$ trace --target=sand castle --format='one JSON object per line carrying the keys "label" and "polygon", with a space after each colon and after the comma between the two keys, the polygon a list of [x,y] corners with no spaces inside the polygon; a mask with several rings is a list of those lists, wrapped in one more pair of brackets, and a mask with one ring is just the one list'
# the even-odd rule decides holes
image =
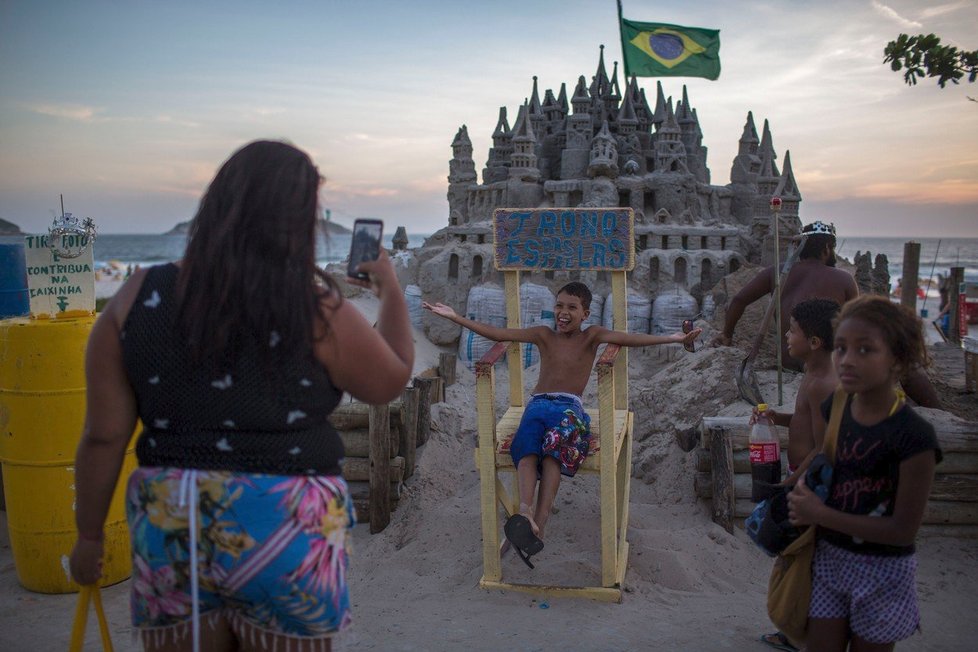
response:
{"label": "sand castle", "polygon": [[[519,108],[514,125],[510,127],[505,106],[501,108],[480,184],[467,127],[463,124],[453,139],[448,179],[449,224],[431,236],[402,268],[401,284],[419,286],[421,292],[465,311],[470,288],[501,281],[492,264],[492,213],[497,208],[582,207],[615,206],[634,209],[637,256],[630,283],[634,293],[652,299],[668,292],[688,292],[699,304],[719,279],[749,263],[772,263],[774,244],[770,199],[776,195],[783,200],[779,227],[782,246],[802,228],[798,213],[801,198],[787,151],[780,172],[769,126],[765,119],[760,139],[752,113],[748,113],[727,185],[713,185],[697,113],[683,85],[682,99],[674,103],[658,82],[654,110],[633,76],[621,93],[616,62],[610,78],[606,71],[602,46],[596,71],[589,85],[581,75],[569,99],[565,83],[556,94],[548,88],[541,103],[536,76],[529,96]],[[528,276],[528,281],[551,286],[566,280],[583,280],[599,295],[607,293],[607,278],[603,272],[555,272]],[[425,334],[437,344],[450,345],[458,336],[458,327],[426,315],[423,319]]]}

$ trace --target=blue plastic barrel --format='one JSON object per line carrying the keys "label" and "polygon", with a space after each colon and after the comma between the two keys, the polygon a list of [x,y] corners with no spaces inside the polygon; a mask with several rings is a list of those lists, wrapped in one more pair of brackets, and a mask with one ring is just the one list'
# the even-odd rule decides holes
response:
{"label": "blue plastic barrel", "polygon": [[0,244],[0,318],[16,317],[28,315],[30,310],[27,283],[25,252],[24,244],[19,243],[12,244]]}

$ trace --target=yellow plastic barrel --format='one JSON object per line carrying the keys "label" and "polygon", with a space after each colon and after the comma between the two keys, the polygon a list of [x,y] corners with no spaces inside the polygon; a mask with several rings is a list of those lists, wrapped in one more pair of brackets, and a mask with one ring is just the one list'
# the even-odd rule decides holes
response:
{"label": "yellow plastic barrel", "polygon": [[[65,593],[77,591],[79,587],[67,578],[62,559],[69,555],[76,538],[75,518],[74,459],[83,426],[85,410],[84,355],[94,316],[71,319],[51,320],[9,319],[0,321],[0,461],[2,465],[10,542],[19,581],[28,590],[45,593]],[[136,465],[133,448],[130,444],[106,521],[103,584],[112,584],[126,579],[131,573],[128,530],[125,518],[124,499],[125,481]]]}

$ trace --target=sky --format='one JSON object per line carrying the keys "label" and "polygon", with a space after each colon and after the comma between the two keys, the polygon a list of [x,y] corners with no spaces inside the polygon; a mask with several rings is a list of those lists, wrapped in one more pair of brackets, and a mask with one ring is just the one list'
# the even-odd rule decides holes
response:
{"label": "sky", "polygon": [[[349,225],[355,217],[376,217],[414,233],[430,233],[448,224],[447,179],[452,140],[462,124],[468,127],[480,180],[500,107],[506,105],[511,123],[537,75],[541,94],[566,82],[570,96],[579,76],[594,76],[602,43],[609,74],[621,55],[615,0],[411,0],[286,0],[275,2],[208,0],[0,0],[0,216],[30,233],[46,231],[64,194],[65,210],[94,219],[101,233],[159,233],[193,217],[201,196],[221,163],[239,147],[257,138],[285,139],[310,153],[326,180],[320,201],[336,221]],[[665,94],[679,100],[684,83],[700,120],[714,185],[726,185],[748,110],[760,127],[769,119],[779,163],[788,149],[802,197],[801,221],[828,220],[849,236],[978,237],[978,102],[978,83],[939,88],[932,79],[910,87],[882,61],[884,45],[901,33],[934,33],[966,51],[978,48],[978,0],[921,3],[917,0],[622,0],[626,19],[720,29],[720,79],[661,77]],[[638,79],[654,101],[656,78]]]}

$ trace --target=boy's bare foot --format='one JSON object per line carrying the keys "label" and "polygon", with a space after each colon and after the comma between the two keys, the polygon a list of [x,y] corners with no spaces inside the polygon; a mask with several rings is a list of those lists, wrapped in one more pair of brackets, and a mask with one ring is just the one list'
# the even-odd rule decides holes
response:
{"label": "boy's bare foot", "polygon": [[535,536],[542,539],[542,532],[535,520],[533,511],[529,505],[521,503],[520,506],[520,514],[526,517],[529,521],[531,526],[531,530],[534,535]]}

